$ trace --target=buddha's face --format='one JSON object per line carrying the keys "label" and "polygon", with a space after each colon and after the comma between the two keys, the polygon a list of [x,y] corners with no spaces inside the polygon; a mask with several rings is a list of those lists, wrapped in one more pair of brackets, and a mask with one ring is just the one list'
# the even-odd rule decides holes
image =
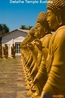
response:
{"label": "buddha's face", "polygon": [[56,30],[58,27],[57,16],[50,10],[48,10],[48,13],[47,20],[50,28]]}
{"label": "buddha's face", "polygon": [[35,27],[35,37],[41,37],[39,36],[43,35],[44,31],[44,27],[39,23],[37,23]]}
{"label": "buddha's face", "polygon": [[34,32],[30,32],[29,35],[34,36]]}

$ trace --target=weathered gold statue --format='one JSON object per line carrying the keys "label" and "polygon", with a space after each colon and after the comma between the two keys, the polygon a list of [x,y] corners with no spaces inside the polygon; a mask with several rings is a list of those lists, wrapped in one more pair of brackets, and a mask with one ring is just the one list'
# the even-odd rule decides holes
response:
{"label": "weathered gold statue", "polygon": [[12,44],[11,51],[11,55],[14,59],[15,57],[15,48],[14,44]]}
{"label": "weathered gold statue", "polygon": [[33,41],[34,40],[34,36],[35,30],[34,28],[31,28],[28,33],[27,35],[23,41],[23,43],[22,41],[20,46],[24,46],[23,45],[28,43],[29,42]]}
{"label": "weathered gold statue", "polygon": [[52,35],[51,34],[47,34],[46,36],[40,39],[40,40],[42,44],[42,57],[41,62],[39,67],[38,72],[35,77],[33,81],[33,85],[35,85],[32,87],[36,88],[36,92],[33,94],[32,98],[37,98],[39,95],[40,97],[40,95],[45,84],[48,76],[47,74],[46,67],[46,59],[48,55],[49,42]]}
{"label": "weathered gold statue", "polygon": [[[46,70],[46,60],[48,52],[48,49],[47,48],[49,47],[49,43],[51,36],[50,30],[47,20],[47,13],[45,12],[41,12],[38,17],[36,26],[35,30],[36,28],[35,36],[41,36],[39,37],[43,39],[38,39],[40,40],[36,42],[37,47],[39,48],[38,51],[39,53],[40,51],[40,55],[42,52],[42,56],[40,64],[37,62],[36,61],[36,66],[34,66],[34,72],[32,69],[33,73],[33,76],[31,73],[32,77],[35,76],[33,82],[34,87],[32,89],[31,87],[32,92],[34,88],[36,89],[34,94],[33,92],[31,93],[30,89],[28,95],[29,93],[29,95],[33,94],[32,98],[37,98],[41,93],[43,87],[47,79],[47,74],[45,70]],[[37,74],[36,72],[35,74],[36,70],[38,70]],[[37,42],[42,42],[40,44]],[[38,60],[40,59],[39,57]],[[42,43],[42,47],[41,45]]]}
{"label": "weathered gold statue", "polygon": [[[35,33],[34,32],[35,40],[36,38],[42,38],[46,33],[44,34],[43,30],[44,30],[44,27],[42,25],[44,24],[41,22],[41,18],[40,17],[41,15],[43,15],[43,13],[41,13],[41,15],[39,15],[38,19],[37,19],[37,22],[35,27]],[[38,53],[39,55],[37,56],[38,57],[37,62],[35,62],[36,64],[35,65],[39,65],[39,61],[40,61],[40,52],[39,52],[39,49],[37,48],[36,51],[38,51]],[[42,18],[43,21],[46,21]],[[34,68],[35,70],[37,70]],[[34,73],[33,71],[32,73]],[[35,73],[34,76],[35,76]],[[32,77],[33,77],[33,74]],[[44,14],[45,15],[45,14]],[[46,31],[47,32],[47,31]],[[35,60],[34,60],[35,61]],[[36,73],[36,72],[35,72]]]}
{"label": "weathered gold statue", "polygon": [[0,58],[2,58],[2,44],[0,44]]}
{"label": "weathered gold statue", "polygon": [[52,36],[51,41],[50,39],[49,52],[47,60],[47,66],[48,78],[46,82],[44,87],[43,88],[42,95],[41,93],[41,98],[45,98],[45,94],[46,95],[50,96],[49,95],[53,96],[56,95],[57,97],[55,98],[58,98],[58,94],[59,95],[63,95],[64,97],[65,98],[65,0],[49,0],[48,5],[47,3],[48,15],[47,20],[49,24],[50,28],[55,30],[55,32]]}
{"label": "weathered gold statue", "polygon": [[[20,46],[21,56],[22,65],[25,66],[27,63],[29,59],[29,57],[28,52],[29,54],[27,46],[25,43],[24,45]],[[27,55],[28,55],[28,56],[27,57]]]}
{"label": "weathered gold statue", "polygon": [[35,42],[34,39],[31,43],[33,48],[30,48],[31,52],[32,50],[33,60],[30,66],[29,70],[31,73],[33,66],[34,68],[35,61],[36,63],[38,53],[36,49],[35,48]]}
{"label": "weathered gold statue", "polygon": [[[26,75],[28,70],[28,68],[27,67],[31,67],[32,68],[31,66],[33,66],[34,63],[35,62],[35,60],[33,60],[36,57],[33,55],[34,53],[32,48],[34,48],[34,47],[30,47],[31,45],[29,45],[30,42],[32,42],[35,39],[35,36],[34,37],[35,29],[34,28],[30,29],[30,31],[29,31],[28,35],[26,37],[19,47],[20,46],[21,55],[23,56],[21,57],[21,61],[24,62],[22,64],[24,69],[24,72],[26,76],[25,77],[27,78],[27,75]],[[24,48],[26,46],[26,48]],[[28,44],[28,47],[27,44]],[[35,53],[36,53],[36,52]],[[23,64],[24,63],[24,64]],[[25,67],[24,67],[25,66]]]}
{"label": "weathered gold statue", "polygon": [[4,59],[7,59],[8,57],[8,47],[6,43],[3,48],[4,55]]}
{"label": "weathered gold statue", "polygon": [[[37,22],[35,27],[35,35],[34,36],[38,37],[38,39],[43,38],[46,34],[50,33],[50,29],[48,25],[46,18],[47,18],[47,13],[46,12],[42,12],[38,15]],[[40,46],[37,46],[39,48],[39,50],[37,49],[39,54],[40,53],[41,54],[41,50],[42,50],[41,43],[40,44],[38,43]],[[39,59],[38,60],[41,58],[38,55]],[[38,66],[39,62],[37,63]],[[38,41],[39,43],[40,41]],[[41,50],[40,49],[41,49]]]}
{"label": "weathered gold statue", "polygon": [[[40,41],[38,39],[33,41],[32,43],[34,42],[35,45],[34,44],[31,50],[32,50],[33,59],[32,62],[29,68],[29,71],[30,71],[29,78],[28,79],[30,80],[33,81],[33,79],[37,73],[38,71],[38,67],[39,67],[41,61],[42,53],[40,52],[40,49],[41,49]],[[37,44],[37,46],[36,45]],[[37,47],[37,46],[39,46]],[[27,86],[27,87],[29,87]],[[33,48],[34,48],[34,49]],[[29,72],[28,72],[29,73]],[[27,89],[28,89],[28,88]]]}
{"label": "weathered gold statue", "polygon": [[[29,32],[23,41],[22,43],[21,41],[20,48],[21,55],[24,57],[21,57],[25,59],[24,63],[25,62],[27,64],[28,64],[27,61],[28,63],[31,59],[31,55],[29,55],[29,51],[27,47],[27,43],[28,43],[34,40],[34,36],[35,30],[36,29],[32,28],[29,30]],[[27,48],[27,49],[26,50],[26,48]]]}
{"label": "weathered gold statue", "polygon": [[26,66],[27,66],[27,73],[30,77],[30,73],[36,61],[37,55],[37,51],[35,51],[34,42],[33,40],[32,42],[27,45],[29,49],[30,53],[30,55],[29,53],[30,57],[32,57],[30,61],[29,60],[29,64],[28,62]]}
{"label": "weathered gold statue", "polygon": [[[35,35],[33,35],[39,39],[43,38],[45,35],[50,33],[50,29],[47,22],[46,17],[47,19],[47,13],[46,12],[42,12],[38,15],[37,22],[35,28]],[[38,43],[40,45],[35,45],[38,47],[37,50],[39,55],[38,56],[37,60],[38,62],[37,61],[35,65],[36,69],[35,67],[32,71],[32,73],[34,73],[34,69],[36,70],[39,65],[40,65],[39,60],[40,62],[41,52],[42,51],[41,42],[40,44]],[[40,42],[40,41],[39,40],[39,42]],[[41,50],[40,51],[40,49],[41,49]],[[34,76],[35,76],[35,75],[34,74]]]}
{"label": "weathered gold statue", "polygon": [[35,44],[35,49],[37,52],[36,62],[35,63],[33,68],[31,72],[31,76],[34,80],[34,78],[36,75],[38,71],[39,66],[41,61],[42,56],[41,49],[42,51],[42,47],[41,43],[39,39],[36,39],[34,40]]}

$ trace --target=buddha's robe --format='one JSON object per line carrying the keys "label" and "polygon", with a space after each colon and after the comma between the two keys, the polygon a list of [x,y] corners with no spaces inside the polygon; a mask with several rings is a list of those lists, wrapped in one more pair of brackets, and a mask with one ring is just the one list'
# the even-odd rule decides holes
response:
{"label": "buddha's robe", "polygon": [[61,27],[57,29],[55,33],[53,35],[50,41],[49,50],[49,55],[47,60],[48,62],[48,66],[46,66],[50,68],[47,69],[48,74],[48,78],[46,83],[43,89],[43,93],[44,91],[46,95],[48,93],[49,94],[53,94],[51,95],[56,94],[65,94],[65,26],[61,26]]}

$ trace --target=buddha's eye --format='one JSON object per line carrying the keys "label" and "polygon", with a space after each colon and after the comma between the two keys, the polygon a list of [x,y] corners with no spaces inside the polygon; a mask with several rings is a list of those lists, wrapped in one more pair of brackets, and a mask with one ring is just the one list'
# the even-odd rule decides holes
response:
{"label": "buddha's eye", "polygon": [[51,16],[51,13],[48,13],[48,16]]}
{"label": "buddha's eye", "polygon": [[49,14],[48,12],[48,16],[51,16],[50,12]]}

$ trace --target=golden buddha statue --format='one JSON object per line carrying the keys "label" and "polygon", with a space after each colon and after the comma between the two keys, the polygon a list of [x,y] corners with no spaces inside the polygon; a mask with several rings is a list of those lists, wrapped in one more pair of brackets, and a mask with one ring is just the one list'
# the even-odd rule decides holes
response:
{"label": "golden buddha statue", "polygon": [[[45,35],[50,33],[50,29],[48,25],[46,18],[47,19],[47,13],[46,12],[42,12],[38,15],[37,22],[35,27],[35,34],[34,35],[36,38],[40,39],[43,38]],[[41,43],[40,43],[40,46],[37,46],[38,47],[37,49],[38,53],[40,53],[41,54],[40,48],[39,47],[41,47]],[[38,62],[37,65],[40,63]],[[39,58],[38,60],[41,59]],[[39,49],[38,48],[39,48]],[[35,68],[34,69],[35,69]]]}
{"label": "golden buddha statue", "polygon": [[[21,57],[22,55],[21,60],[22,62],[22,57],[25,61],[24,62],[28,64],[27,61],[28,63],[31,59],[31,55],[29,55],[29,51],[27,45],[26,44],[34,40],[34,36],[35,30],[36,29],[32,28],[29,30],[29,32],[23,41],[22,43],[21,41],[20,47]],[[27,48],[27,49],[26,50],[26,48]],[[24,56],[24,57],[23,58],[23,56]]]}
{"label": "golden buddha statue", "polygon": [[[39,39],[46,35],[47,32],[48,30],[47,30],[49,27],[45,25],[47,24],[45,16],[46,17],[46,14],[45,13],[40,13],[37,20],[37,22],[35,27],[35,33],[34,32],[35,40],[37,38]],[[40,61],[41,58],[40,57],[41,57],[41,52],[40,53],[38,48],[35,50],[38,51],[38,53],[39,55],[38,55],[38,59],[37,60],[38,62],[36,62],[35,67],[36,65],[40,65],[39,61]],[[33,73],[35,77],[34,70],[31,72],[33,77]],[[45,26],[45,29],[44,29],[44,26]],[[34,68],[36,70],[36,68]],[[46,34],[45,31],[46,31]],[[38,46],[38,47],[40,47]],[[47,28],[47,29],[46,28]],[[46,29],[46,30],[45,29]],[[50,30],[50,29],[49,29]],[[39,56],[40,56],[40,57]]]}
{"label": "golden buddha statue", "polygon": [[27,70],[26,73],[28,77],[29,75],[28,79],[29,81],[30,73],[36,61],[37,55],[37,51],[36,53],[33,43],[34,45],[34,41],[30,42],[32,43],[27,44],[27,45],[29,49],[29,54],[31,58],[32,56],[32,59],[30,59],[29,64],[27,61],[26,70]]}
{"label": "golden buddha statue", "polygon": [[33,53],[32,52],[34,49],[33,45],[30,43],[29,44],[28,42],[27,47],[29,51],[28,52],[29,58],[26,65],[27,67],[28,68],[29,68],[32,62],[33,58]]}
{"label": "golden buddha statue", "polygon": [[44,37],[47,33],[51,33],[49,32],[51,31],[48,25],[48,23],[46,19],[47,19],[47,13],[45,12],[40,12],[40,14],[38,15],[35,27],[35,35],[34,33],[35,38],[39,39]]}
{"label": "golden buddha statue", "polygon": [[[33,79],[37,73],[38,71],[38,67],[39,67],[41,61],[42,54],[40,50],[41,49],[41,44],[40,44],[40,41],[37,39],[32,42],[31,44],[33,44],[33,46],[31,50],[32,50],[33,60],[30,66],[29,66],[29,71],[28,71],[29,77],[28,77],[29,82],[28,82],[28,86],[26,87],[26,89],[29,89],[29,84],[31,86],[30,84],[33,81]],[[37,47],[37,46],[39,46]],[[34,47],[34,49],[33,48]],[[34,44],[33,43],[34,43]],[[37,45],[37,46],[36,46]]]}
{"label": "golden buddha statue", "polygon": [[65,0],[49,0],[48,4],[47,5],[48,13],[47,20],[50,27],[50,28],[55,30],[55,33],[52,35],[49,46],[49,52],[47,60],[47,66],[48,78],[43,88],[43,90],[40,98],[45,98],[45,95],[52,95],[53,98],[53,95],[59,95],[59,94],[64,96],[64,98],[65,98]]}
{"label": "golden buddha statue", "polygon": [[[40,42],[39,46],[38,44],[35,45],[37,45],[39,49],[38,48],[38,53],[39,51],[41,55],[42,52],[42,56],[41,61],[39,65],[38,72],[32,76],[36,75],[35,76],[33,82],[33,84],[35,87],[36,88],[35,93],[31,92],[33,93],[29,93],[29,95],[33,94],[32,98],[37,98],[38,96],[39,94],[40,96],[43,87],[45,83],[47,78],[46,65],[46,60],[48,52],[49,43],[51,36],[50,30],[47,20],[47,13],[45,12],[41,12],[38,17],[37,22],[36,28],[34,29],[36,29],[35,36],[40,36],[39,42]],[[35,71],[37,68],[37,66],[34,66]],[[32,69],[33,73],[34,73],[34,72]],[[33,89],[32,87],[31,89]],[[39,61],[39,58],[38,59]]]}
{"label": "golden buddha statue", "polygon": [[15,47],[13,43],[11,49],[11,54],[14,59],[15,57]]}
{"label": "golden buddha statue", "polygon": [[52,34],[48,34],[46,35],[42,38],[40,39],[42,46],[42,57],[41,62],[39,67],[38,72],[35,77],[33,81],[33,87],[36,88],[36,92],[32,95],[32,98],[37,98],[39,95],[40,97],[40,95],[45,84],[48,77],[47,75],[46,66],[46,61],[48,54],[49,42],[51,38]]}
{"label": "golden buddha statue", "polygon": [[[42,25],[40,23],[36,23],[36,26],[35,26],[35,33],[34,32],[35,40],[36,38],[41,38],[43,36],[43,30],[42,30],[42,32],[41,32],[41,29],[44,29],[41,27]],[[41,57],[41,52],[39,51],[40,46],[37,47],[37,46],[34,45],[33,46],[36,52],[37,51],[37,55],[39,55],[37,56],[37,61],[35,62],[35,59],[33,59],[33,61],[31,65],[32,67],[30,68],[30,72],[33,66],[33,62],[35,62],[34,66],[36,66],[36,65],[40,65],[40,60],[42,59],[40,57]],[[31,73],[33,78],[36,75],[34,74],[34,69],[36,70],[36,68],[33,69],[33,71]],[[37,32],[36,29],[39,28],[39,31]],[[37,71],[35,73],[37,73]],[[33,74],[35,75],[33,76]],[[40,27],[40,28],[39,27]],[[34,41],[35,42],[35,41]],[[33,42],[32,42],[33,43]],[[33,53],[34,54],[34,53]]]}
{"label": "golden buddha statue", "polygon": [[33,55],[33,60],[29,69],[29,70],[31,74],[32,68],[33,68],[35,63],[37,59],[38,52],[37,51],[35,48],[35,41],[34,40],[30,43],[32,44],[34,49],[31,50]]}
{"label": "golden buddha statue", "polygon": [[37,56],[36,61],[33,68],[31,72],[31,76],[34,80],[34,78],[38,71],[39,66],[41,62],[42,54],[41,49],[42,51],[42,46],[40,40],[38,39],[36,39],[34,40],[35,44],[35,49],[37,52]]}
{"label": "golden buddha statue", "polygon": [[8,57],[8,47],[6,43],[3,48],[4,54],[4,59],[7,59]]}
{"label": "golden buddha statue", "polygon": [[30,55],[28,55],[29,51],[28,46],[27,48],[27,44],[25,44],[20,47],[21,57],[22,65],[25,66],[29,60],[30,59]]}
{"label": "golden buddha statue", "polygon": [[31,28],[28,33],[24,40],[21,42],[21,46],[28,43],[29,42],[33,41],[34,40],[34,36],[35,30],[34,28]]}
{"label": "golden buddha statue", "polygon": [[[36,23],[34,36],[35,40],[36,38],[40,38],[44,36],[46,34],[43,33],[43,29],[44,29],[42,25],[41,24],[43,23],[40,23],[41,17],[40,19],[40,14],[37,21],[39,20],[40,21]],[[45,21],[44,18],[43,21]],[[37,30],[38,30],[38,31],[37,32]],[[39,59],[38,58],[38,60],[39,60]]]}
{"label": "golden buddha statue", "polygon": [[2,58],[2,44],[0,44],[0,58]]}

